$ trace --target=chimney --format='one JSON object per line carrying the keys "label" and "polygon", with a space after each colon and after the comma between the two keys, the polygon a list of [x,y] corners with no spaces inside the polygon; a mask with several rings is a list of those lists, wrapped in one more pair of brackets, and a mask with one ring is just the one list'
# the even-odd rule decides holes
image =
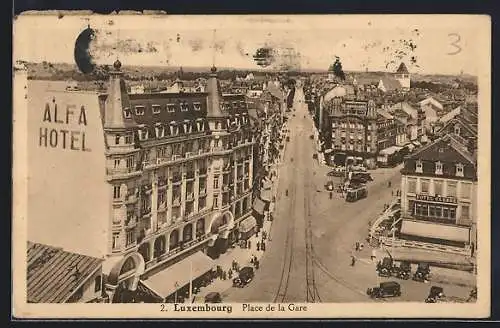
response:
{"label": "chimney", "polygon": [[113,65],[113,69],[109,73],[109,84],[107,92],[107,97],[105,103],[105,117],[104,128],[123,128],[127,127],[125,120],[124,108],[129,108],[130,116],[132,112],[132,108],[130,108],[130,103],[125,83],[122,77],[123,73],[121,70],[121,62],[117,59]]}
{"label": "chimney", "polygon": [[220,86],[219,82],[217,78],[217,70],[215,66],[213,66],[207,82],[206,91],[208,93],[207,102],[207,118],[211,118],[222,117],[226,116],[222,111],[221,107],[222,99],[222,94],[220,90]]}

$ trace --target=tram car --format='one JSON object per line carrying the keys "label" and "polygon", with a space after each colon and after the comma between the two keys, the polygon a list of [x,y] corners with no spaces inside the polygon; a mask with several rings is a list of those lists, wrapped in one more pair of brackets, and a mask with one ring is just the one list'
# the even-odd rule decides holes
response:
{"label": "tram car", "polygon": [[347,202],[354,202],[367,197],[368,196],[368,192],[366,186],[367,185],[359,185],[361,186],[347,188],[346,193],[346,198],[345,198]]}

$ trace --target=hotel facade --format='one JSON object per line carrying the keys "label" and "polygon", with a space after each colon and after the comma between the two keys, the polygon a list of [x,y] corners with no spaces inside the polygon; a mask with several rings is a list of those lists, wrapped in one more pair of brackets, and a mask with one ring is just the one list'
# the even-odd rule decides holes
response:
{"label": "hotel facade", "polygon": [[37,162],[28,166],[28,239],[79,253],[104,259],[103,268],[105,291],[110,302],[123,302],[123,295],[152,286],[148,279],[182,259],[200,251],[213,258],[226,251],[228,245],[238,239],[242,226],[246,229],[256,224],[252,214],[253,147],[254,141],[244,95],[223,95],[220,90],[216,69],[212,68],[205,92],[177,93],[128,94],[121,70],[121,62],[116,61],[110,74],[108,92],[104,94],[59,91],[53,83],[37,81],[28,84],[28,138],[30,142],[27,156]]}
{"label": "hotel facade", "polygon": [[402,171],[401,190],[401,216],[402,220],[400,236],[410,247],[433,249],[470,256],[474,256],[477,248],[477,173],[476,160],[463,144],[452,135],[447,135],[424,147],[406,158]]}

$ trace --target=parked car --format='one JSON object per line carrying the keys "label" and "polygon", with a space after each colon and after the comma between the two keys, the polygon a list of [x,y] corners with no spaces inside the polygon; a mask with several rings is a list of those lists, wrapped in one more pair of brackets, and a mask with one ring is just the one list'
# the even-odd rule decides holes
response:
{"label": "parked car", "polygon": [[222,303],[222,298],[220,293],[218,292],[209,292],[205,297],[205,303]]}
{"label": "parked car", "polygon": [[411,266],[410,262],[406,261],[402,261],[399,266],[400,267],[394,267],[394,275],[399,278],[402,279],[407,280],[410,278],[411,272]]}
{"label": "parked car", "polygon": [[372,298],[396,297],[397,297],[401,295],[401,287],[399,283],[394,281],[387,281],[389,282],[384,282],[380,283],[378,287],[368,288],[367,290],[367,294]]}
{"label": "parked car", "polygon": [[425,300],[426,303],[435,303],[439,300],[437,299],[444,297],[444,291],[442,287],[434,286],[433,285],[430,289],[428,297]]}
{"label": "parked car", "polygon": [[390,277],[393,270],[393,260],[389,257],[384,257],[381,262],[380,261],[377,265],[376,271],[377,270],[379,276],[384,277]]}
{"label": "parked car", "polygon": [[234,278],[233,281],[233,286],[237,287],[241,287],[240,288],[245,286],[253,280],[254,274],[254,269],[251,267],[243,267],[239,272],[238,277]]}
{"label": "parked car", "polygon": [[429,280],[430,274],[430,267],[428,263],[420,262],[422,263],[419,263],[416,271],[413,276],[413,280],[415,281],[424,282]]}

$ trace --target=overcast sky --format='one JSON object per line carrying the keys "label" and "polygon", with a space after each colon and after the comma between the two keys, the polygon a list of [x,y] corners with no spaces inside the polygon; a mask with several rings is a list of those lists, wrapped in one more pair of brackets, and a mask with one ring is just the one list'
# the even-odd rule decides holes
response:
{"label": "overcast sky", "polygon": [[[16,58],[30,61],[73,62],[74,44],[78,35],[88,24],[99,32],[91,46],[96,62],[102,64],[112,64],[118,56],[124,65],[211,66],[211,65],[240,68],[258,68],[252,57],[259,47],[268,46],[278,51],[289,47],[300,53],[300,64],[302,68],[327,69],[336,56],[340,56],[345,70],[394,71],[401,61],[405,62],[412,73],[430,73],[457,74],[461,72],[477,75],[479,68],[478,60],[487,61],[489,50],[489,22],[486,16],[396,16],[340,15],[330,16],[208,16],[127,17],[94,15],[85,17],[75,16],[64,16],[61,20],[54,16],[22,16],[16,20],[14,33]],[[276,64],[283,58],[277,55]]]}

